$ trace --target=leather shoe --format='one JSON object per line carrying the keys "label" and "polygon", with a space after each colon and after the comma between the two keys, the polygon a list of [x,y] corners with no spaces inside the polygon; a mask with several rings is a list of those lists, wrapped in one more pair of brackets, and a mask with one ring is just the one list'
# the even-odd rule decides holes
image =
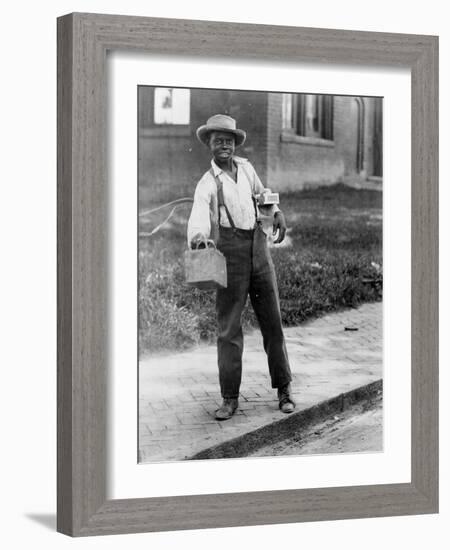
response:
{"label": "leather shoe", "polygon": [[224,398],[221,406],[215,413],[215,418],[218,420],[226,420],[232,417],[238,406],[238,398]]}
{"label": "leather shoe", "polygon": [[293,412],[295,408],[295,402],[291,396],[291,388],[289,383],[284,386],[278,389],[279,409],[284,413],[288,414]]}

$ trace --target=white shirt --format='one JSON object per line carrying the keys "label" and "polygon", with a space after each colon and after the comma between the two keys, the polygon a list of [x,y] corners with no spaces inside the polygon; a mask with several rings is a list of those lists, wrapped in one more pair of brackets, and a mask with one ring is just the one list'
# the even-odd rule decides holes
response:
{"label": "white shirt", "polygon": [[[230,213],[236,227],[242,229],[253,229],[255,225],[255,210],[252,196],[264,192],[264,187],[250,162],[244,158],[234,156],[233,159],[237,167],[237,181],[235,181],[212,160],[211,166],[215,176],[219,178],[222,183],[224,201]],[[216,224],[218,217],[217,210],[218,206],[216,181],[208,169],[198,183],[194,195],[194,202],[188,223],[187,236],[189,244],[198,233],[209,239],[211,232],[211,220]],[[224,207],[221,207],[220,216],[220,226],[231,227]],[[275,206],[271,214],[280,209]]]}

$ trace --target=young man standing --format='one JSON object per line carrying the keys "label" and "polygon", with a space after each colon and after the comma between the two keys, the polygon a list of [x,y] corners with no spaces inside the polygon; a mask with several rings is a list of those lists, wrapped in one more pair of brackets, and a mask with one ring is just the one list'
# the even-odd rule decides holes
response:
{"label": "young man standing", "polygon": [[[263,192],[264,188],[252,165],[245,159],[235,155],[235,148],[243,144],[246,138],[246,132],[236,128],[236,121],[229,116],[218,114],[208,119],[207,123],[199,127],[196,134],[199,140],[210,149],[212,156],[211,167],[198,182],[194,197],[194,202],[188,225],[188,243],[192,246],[208,238],[214,238],[218,249],[225,255],[227,268],[227,288],[217,290],[216,307],[218,326],[218,362],[220,387],[223,400],[222,406],[216,411],[216,419],[225,420],[232,417],[237,407],[242,371],[243,336],[241,322],[242,311],[249,295],[263,336],[264,349],[267,355],[272,387],[278,390],[279,407],[282,412],[291,413],[296,407],[291,395],[290,383],[292,378],[282,329],[279,299],[275,273],[267,242],[267,237],[260,222],[255,196]],[[286,232],[285,218],[278,207],[273,207],[273,231],[279,233],[275,243],[282,242]]]}

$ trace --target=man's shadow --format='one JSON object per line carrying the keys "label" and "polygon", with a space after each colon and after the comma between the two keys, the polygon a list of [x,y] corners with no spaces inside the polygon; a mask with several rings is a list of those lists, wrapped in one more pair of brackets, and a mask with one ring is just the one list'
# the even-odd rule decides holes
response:
{"label": "man's shadow", "polygon": [[56,514],[36,514],[26,514],[25,516],[29,519],[36,522],[53,531],[56,531]]}

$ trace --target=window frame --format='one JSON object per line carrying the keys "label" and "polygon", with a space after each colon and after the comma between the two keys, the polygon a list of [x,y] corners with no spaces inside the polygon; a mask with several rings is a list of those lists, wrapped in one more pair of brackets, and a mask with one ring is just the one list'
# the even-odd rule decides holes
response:
{"label": "window frame", "polygon": [[[281,142],[327,147],[334,147],[334,96],[329,94],[303,94],[290,93],[283,94],[282,113],[282,125]],[[313,96],[321,98],[318,104],[318,115],[321,134],[327,133],[332,137],[323,137],[323,135],[306,135],[306,118],[305,114],[306,108],[306,97]],[[287,111],[290,111],[290,126],[285,126]],[[331,99],[327,112],[325,103],[328,97]],[[286,106],[285,101],[290,97],[290,107]]]}

